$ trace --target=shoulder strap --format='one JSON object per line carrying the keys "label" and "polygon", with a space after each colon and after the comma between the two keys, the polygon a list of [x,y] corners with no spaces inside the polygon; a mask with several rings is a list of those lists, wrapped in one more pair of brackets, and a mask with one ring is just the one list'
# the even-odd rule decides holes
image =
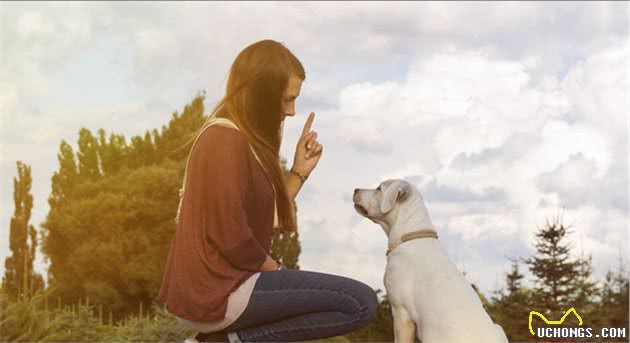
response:
{"label": "shoulder strap", "polygon": [[[183,180],[183,184],[179,191],[179,202],[175,220],[175,224],[179,224],[179,218],[183,201],[183,197],[185,190],[187,170],[189,162],[193,149],[192,149],[201,135],[201,133],[196,137],[188,155],[185,167],[184,175]],[[218,125],[230,127],[240,131],[240,129],[230,120],[226,118],[212,117],[208,121],[202,131],[213,125]],[[274,220],[273,229],[277,228],[279,221],[278,222],[277,207],[275,201],[275,195],[274,198]],[[266,173],[267,171],[251,145],[249,147],[255,158]],[[272,183],[272,187],[275,194],[275,188]]]}

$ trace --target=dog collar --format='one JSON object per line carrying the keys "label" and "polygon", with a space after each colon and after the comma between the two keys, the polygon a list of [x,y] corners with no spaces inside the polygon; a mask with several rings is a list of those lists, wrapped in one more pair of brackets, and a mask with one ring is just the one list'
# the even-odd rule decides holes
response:
{"label": "dog collar", "polygon": [[401,242],[391,244],[388,248],[386,252],[386,256],[390,254],[393,250],[403,243],[410,240],[424,238],[433,238],[438,239],[437,232],[432,229],[422,229],[420,230],[414,231],[407,233],[403,234],[401,238]]}

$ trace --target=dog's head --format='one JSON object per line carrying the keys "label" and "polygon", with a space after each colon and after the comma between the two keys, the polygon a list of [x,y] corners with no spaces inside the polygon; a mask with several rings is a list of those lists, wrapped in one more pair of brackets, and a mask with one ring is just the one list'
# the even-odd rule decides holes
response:
{"label": "dog's head", "polygon": [[385,180],[375,189],[355,189],[353,199],[355,210],[361,215],[377,223],[391,223],[391,218],[396,216],[398,206],[408,198],[414,190],[412,185],[403,180],[395,179],[397,180]]}

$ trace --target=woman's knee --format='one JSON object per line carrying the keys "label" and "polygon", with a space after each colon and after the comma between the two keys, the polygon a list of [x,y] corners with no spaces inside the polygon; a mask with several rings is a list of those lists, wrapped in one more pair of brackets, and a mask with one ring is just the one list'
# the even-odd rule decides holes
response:
{"label": "woman's knee", "polygon": [[352,291],[354,297],[360,305],[360,310],[356,314],[360,320],[363,325],[367,324],[374,320],[376,316],[378,304],[377,296],[373,289],[369,286],[361,282],[355,280],[353,284]]}
{"label": "woman's knee", "polygon": [[[315,285],[319,285],[325,288],[334,289],[346,294],[345,298],[355,300],[349,302],[341,301],[336,304],[343,308],[342,312],[353,313],[359,318],[361,323],[368,323],[375,319],[378,305],[377,295],[372,288],[366,284],[357,280],[342,276],[317,272],[307,271],[291,270],[276,273],[274,272],[267,273],[268,276],[274,276],[278,278],[283,278],[282,282],[272,282],[275,284],[281,284],[286,287],[289,284],[301,285],[305,284],[310,286]],[[349,304],[358,304],[358,308]]]}

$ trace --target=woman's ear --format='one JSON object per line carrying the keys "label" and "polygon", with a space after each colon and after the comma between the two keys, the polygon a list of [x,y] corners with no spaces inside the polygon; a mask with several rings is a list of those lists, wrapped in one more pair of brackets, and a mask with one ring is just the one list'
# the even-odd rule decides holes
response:
{"label": "woman's ear", "polygon": [[406,198],[411,190],[411,187],[409,183],[403,180],[395,180],[385,189],[381,203],[380,209],[382,214],[388,213],[393,207],[396,201],[403,200]]}

